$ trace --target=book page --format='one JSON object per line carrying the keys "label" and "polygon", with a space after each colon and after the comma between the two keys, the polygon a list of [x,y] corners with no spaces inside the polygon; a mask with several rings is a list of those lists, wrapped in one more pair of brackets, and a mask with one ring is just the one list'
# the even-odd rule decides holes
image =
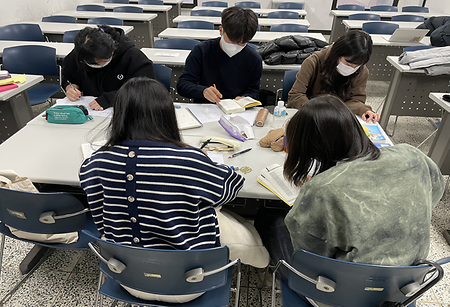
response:
{"label": "book page", "polygon": [[236,102],[240,105],[240,106],[245,108],[253,106],[262,105],[261,102],[250,97],[245,97],[238,100],[232,100]]}
{"label": "book page", "polygon": [[194,115],[201,123],[215,122],[219,121],[220,117],[224,114],[222,110],[217,106],[219,105],[214,104],[210,103],[212,104],[189,104],[189,109]]}
{"label": "book page", "polygon": [[175,109],[176,117],[177,118],[178,128],[181,130],[199,127],[203,126],[202,125],[189,110],[188,108],[181,108],[179,109]]}
{"label": "book page", "polygon": [[233,99],[221,99],[219,103],[218,104],[226,114],[241,112],[243,112],[245,111],[245,107],[242,106],[238,103],[240,102]]}
{"label": "book page", "polygon": [[299,192],[299,187],[293,185],[284,178],[283,173],[283,167],[277,164],[274,164],[268,167],[267,167],[261,171],[261,176],[265,177],[269,189],[273,191],[286,202],[292,205],[297,197]]}

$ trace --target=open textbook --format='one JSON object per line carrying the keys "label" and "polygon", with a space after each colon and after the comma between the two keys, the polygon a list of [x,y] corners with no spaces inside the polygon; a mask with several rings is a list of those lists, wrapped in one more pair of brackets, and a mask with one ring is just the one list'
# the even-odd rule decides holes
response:
{"label": "open textbook", "polygon": [[258,182],[273,193],[287,204],[290,206],[292,206],[299,193],[300,186],[295,186],[286,180],[283,175],[283,167],[278,164],[273,164],[263,169],[257,179]]}
{"label": "open textbook", "polygon": [[197,118],[190,110],[189,108],[178,108],[176,109],[175,110],[176,116],[179,130],[191,129],[192,128],[202,127],[202,124]]}
{"label": "open textbook", "polygon": [[223,99],[218,103],[217,104],[222,110],[225,114],[229,114],[233,113],[244,112],[246,108],[262,105],[261,102],[258,101],[250,97],[245,97],[238,100],[232,99]]}

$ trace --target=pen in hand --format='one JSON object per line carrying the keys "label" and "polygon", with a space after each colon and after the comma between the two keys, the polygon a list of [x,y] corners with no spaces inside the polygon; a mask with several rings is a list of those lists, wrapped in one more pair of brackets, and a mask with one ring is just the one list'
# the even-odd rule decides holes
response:
{"label": "pen in hand", "polygon": [[[76,94],[77,92],[77,90],[69,80],[67,80],[67,81],[69,85],[74,91]],[[78,100],[80,97],[79,95]]]}
{"label": "pen in hand", "polygon": [[235,153],[227,158],[230,158],[228,159],[236,157],[242,154],[250,151],[251,149],[252,151],[252,148],[248,148],[239,152]]}

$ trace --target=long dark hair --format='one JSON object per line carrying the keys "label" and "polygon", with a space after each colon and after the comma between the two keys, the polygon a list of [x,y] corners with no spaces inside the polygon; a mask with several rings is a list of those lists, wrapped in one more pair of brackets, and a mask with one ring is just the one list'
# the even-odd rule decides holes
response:
{"label": "long dark hair", "polygon": [[93,64],[97,64],[95,59],[109,59],[118,46],[116,39],[120,35],[110,26],[104,24],[97,27],[87,27],[79,31],[74,38],[75,49],[78,65],[83,65],[86,63]]}
{"label": "long dark hair", "polygon": [[352,64],[363,65],[369,61],[372,51],[372,40],[369,34],[360,30],[351,30],[339,38],[331,47],[328,56],[322,64],[320,76],[321,76],[321,91],[324,93],[329,93],[334,94],[341,98],[344,101],[350,98],[350,90],[354,85],[355,80],[362,71],[363,67],[360,67],[356,72],[349,76],[343,76],[339,74],[336,68],[339,62],[340,57],[346,57]]}
{"label": "long dark hair", "polygon": [[310,100],[300,108],[287,125],[286,134],[286,139],[288,155],[284,167],[284,174],[288,179],[296,184],[303,182],[307,179],[308,173],[312,169],[315,159],[319,164],[317,173],[323,172],[336,165],[337,161],[350,161],[367,156],[367,160],[374,160],[378,158],[380,154],[379,150],[370,140],[365,133],[361,125],[356,118],[344,103],[338,98],[332,95],[323,95]]}
{"label": "long dark hair", "polygon": [[119,144],[125,140],[147,140],[171,143],[181,147],[188,146],[182,142],[178,127],[173,103],[167,90],[161,83],[153,79],[146,77],[136,77],[129,80],[118,90],[113,104],[114,110],[113,116],[108,127],[109,133],[109,138],[103,149]]}

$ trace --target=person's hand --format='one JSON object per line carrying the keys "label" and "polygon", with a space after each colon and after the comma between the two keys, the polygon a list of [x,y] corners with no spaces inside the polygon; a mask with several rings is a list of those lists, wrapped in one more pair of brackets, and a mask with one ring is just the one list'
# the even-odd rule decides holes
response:
{"label": "person's hand", "polygon": [[236,101],[241,99],[245,97],[242,96],[239,96],[235,97],[235,99]]}
{"label": "person's hand", "polygon": [[78,89],[78,87],[77,85],[73,85],[74,87],[73,89],[69,84],[66,88],[66,94],[67,98],[71,101],[75,101],[79,99],[81,97],[81,93]]}
{"label": "person's hand", "polygon": [[207,149],[203,148],[205,149],[202,149],[202,152],[206,155],[208,156]]}
{"label": "person's hand", "polygon": [[91,109],[99,111],[102,111],[103,109],[103,107],[102,107],[98,104],[96,100],[93,100],[93,101],[89,103],[89,105],[91,108]]}
{"label": "person's hand", "polygon": [[374,112],[370,110],[368,111],[366,111],[362,116],[363,121],[367,122],[372,121],[374,122],[372,123],[377,123],[379,121],[380,117],[380,115],[379,114]]}
{"label": "person's hand", "polygon": [[220,98],[222,98],[222,94],[213,86],[210,86],[203,91],[203,95],[205,98],[206,99],[211,102],[216,103],[220,102]]}

